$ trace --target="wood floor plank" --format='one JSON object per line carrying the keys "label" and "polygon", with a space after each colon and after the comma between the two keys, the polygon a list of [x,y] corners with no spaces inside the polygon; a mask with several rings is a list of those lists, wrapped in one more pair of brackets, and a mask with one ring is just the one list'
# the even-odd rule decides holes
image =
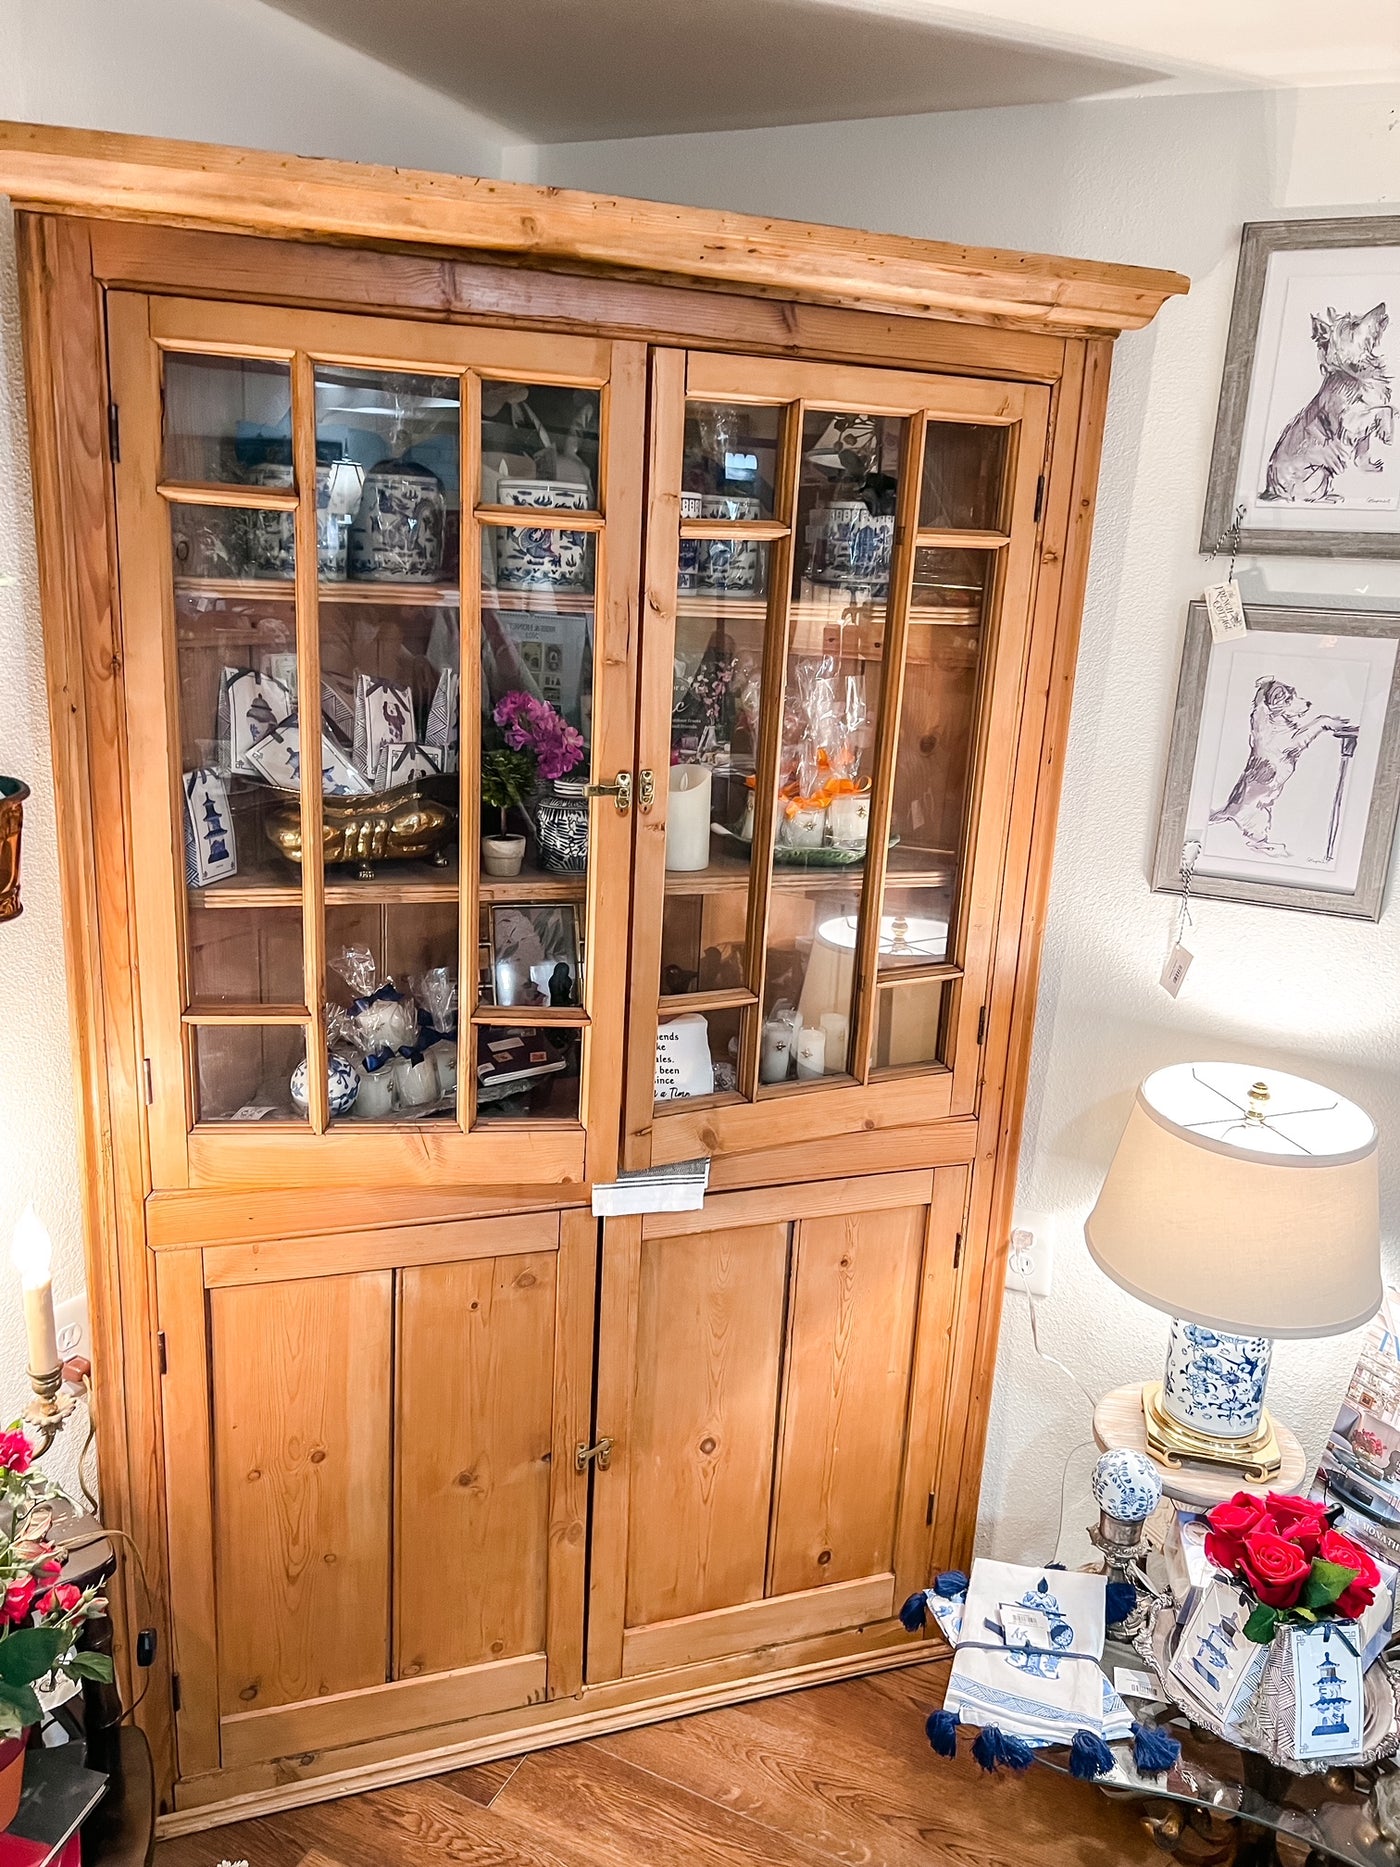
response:
{"label": "wood floor plank", "polygon": [[463,1796],[482,1807],[489,1807],[520,1764],[519,1758],[505,1758],[450,1773],[433,1779],[437,1786]]}
{"label": "wood floor plank", "polygon": [[818,1867],[830,1867],[831,1858],[796,1836],[782,1835],[704,1799],[683,1786],[636,1767],[590,1743],[529,1756],[499,1798],[492,1813],[506,1812],[530,1832],[541,1835],[576,1867],[628,1867],[664,1863],[669,1867]]}
{"label": "wood floor plank", "polygon": [[[317,1828],[319,1846],[344,1867],[462,1867],[576,1867],[580,1858],[566,1846],[557,1850],[534,1825],[499,1814],[495,1808],[484,1808],[428,1779],[323,1805],[299,1813]],[[249,1854],[250,1867],[261,1867],[255,1856]]]}

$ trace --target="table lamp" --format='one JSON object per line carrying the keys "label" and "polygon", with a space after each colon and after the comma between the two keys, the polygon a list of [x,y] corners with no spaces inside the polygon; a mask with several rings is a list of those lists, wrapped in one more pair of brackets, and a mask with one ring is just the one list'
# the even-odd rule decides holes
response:
{"label": "table lamp", "polygon": [[1280,1447],[1263,1402],[1274,1338],[1318,1338],[1355,1330],[1376,1314],[1382,1300],[1375,1126],[1359,1106],[1314,1083],[1282,1072],[1223,1062],[1173,1064],[1143,1081],[1084,1234],[1093,1260],[1123,1289],[1173,1318],[1163,1379],[1143,1385],[1147,1448],[1163,1465],[1179,1466],[1184,1459],[1236,1467],[1257,1483],[1278,1474]]}

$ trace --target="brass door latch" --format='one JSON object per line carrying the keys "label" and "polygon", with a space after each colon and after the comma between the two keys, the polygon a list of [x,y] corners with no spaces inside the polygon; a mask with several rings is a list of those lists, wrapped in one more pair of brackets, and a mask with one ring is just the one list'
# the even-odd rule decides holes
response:
{"label": "brass door latch", "polygon": [[599,1470],[607,1470],[610,1465],[613,1442],[610,1437],[600,1437],[596,1443],[590,1446],[580,1441],[576,1447],[575,1462],[577,1472],[584,1472],[590,1462],[595,1462]]}
{"label": "brass door latch", "polygon": [[615,799],[618,812],[625,815],[631,807],[633,779],[631,771],[622,771],[617,774],[615,782],[611,784],[588,785],[586,794],[589,798],[610,796]]}

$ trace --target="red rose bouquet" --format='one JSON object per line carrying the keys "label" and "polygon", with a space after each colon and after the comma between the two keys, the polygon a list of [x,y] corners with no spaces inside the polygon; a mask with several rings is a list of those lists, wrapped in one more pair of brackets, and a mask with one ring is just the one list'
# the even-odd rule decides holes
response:
{"label": "red rose bouquet", "polygon": [[1335,1530],[1325,1505],[1300,1497],[1269,1494],[1263,1499],[1243,1491],[1206,1513],[1205,1555],[1218,1568],[1228,1573],[1255,1602],[1244,1631],[1251,1640],[1267,1645],[1279,1625],[1315,1623],[1330,1618],[1357,1620],[1371,1604],[1381,1578],[1377,1565],[1365,1549]]}

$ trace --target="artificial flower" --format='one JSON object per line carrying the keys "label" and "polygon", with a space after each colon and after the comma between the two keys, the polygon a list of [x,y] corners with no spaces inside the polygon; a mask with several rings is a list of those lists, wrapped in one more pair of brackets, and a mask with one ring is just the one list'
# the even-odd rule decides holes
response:
{"label": "artificial flower", "polygon": [[1318,1554],[1318,1546],[1328,1527],[1325,1504],[1298,1496],[1281,1495],[1270,1492],[1265,1499],[1265,1506],[1278,1534],[1294,1542],[1311,1558]]}
{"label": "artificial flower", "polygon": [[1232,1573],[1239,1567],[1244,1538],[1262,1527],[1272,1527],[1272,1521],[1263,1501],[1249,1492],[1239,1491],[1230,1499],[1214,1506],[1206,1515],[1207,1533],[1205,1540],[1205,1552],[1208,1560],[1227,1573]]}
{"label": "artificial flower", "polygon": [[59,1584],[39,1598],[35,1606],[38,1613],[45,1615],[57,1613],[67,1614],[76,1607],[81,1599],[81,1591],[73,1584]]}
{"label": "artificial flower", "polygon": [[564,776],[578,765],[585,751],[584,738],[547,702],[518,689],[506,694],[496,706],[492,716],[510,748],[529,753],[534,757],[540,778],[553,780]]}
{"label": "artificial flower", "polygon": [[1244,1539],[1239,1561],[1240,1570],[1260,1602],[1267,1607],[1290,1608],[1296,1605],[1311,1571],[1311,1560],[1293,1543],[1269,1529],[1257,1528]]}
{"label": "artificial flower", "polygon": [[0,1468],[20,1474],[28,1473],[33,1460],[33,1448],[25,1433],[18,1428],[0,1432]]}
{"label": "artificial flower", "polygon": [[0,1601],[0,1620],[9,1623],[22,1622],[29,1614],[38,1585],[32,1576],[23,1576],[8,1584]]}
{"label": "artificial flower", "polygon": [[1370,1555],[1362,1546],[1334,1529],[1327,1529],[1321,1539],[1318,1554],[1320,1559],[1354,1572],[1354,1578],[1343,1591],[1336,1604],[1338,1615],[1350,1620],[1359,1619],[1371,1605],[1381,1580],[1379,1568]]}

